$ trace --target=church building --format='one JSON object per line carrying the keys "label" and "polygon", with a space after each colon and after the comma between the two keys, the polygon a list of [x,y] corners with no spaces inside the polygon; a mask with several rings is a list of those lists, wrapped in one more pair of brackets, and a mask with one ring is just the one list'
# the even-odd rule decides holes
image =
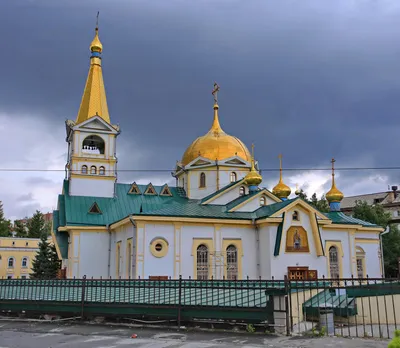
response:
{"label": "church building", "polygon": [[102,72],[102,47],[96,27],[95,37],[90,46],[91,54],[89,71],[78,114],[75,120],[66,121],[68,152],[66,175],[53,217],[52,236],[68,278],[74,277],[163,279],[167,278],[218,279],[238,280],[247,278],[282,279],[286,276],[295,279],[366,277],[381,277],[382,271],[380,240],[381,227],[347,216],[339,210],[343,194],[336,188],[332,159],[332,189],[325,195],[330,204],[330,212],[322,213],[297,196],[290,198],[291,190],[283,181],[281,164],[279,181],[271,191],[263,187],[253,147],[251,153],[241,140],[224,132],[219,121],[218,84],[214,85],[213,117],[210,130],[204,135],[194,140],[184,152],[174,169],[175,186],[117,182],[117,143],[120,130],[112,121],[108,108]]}

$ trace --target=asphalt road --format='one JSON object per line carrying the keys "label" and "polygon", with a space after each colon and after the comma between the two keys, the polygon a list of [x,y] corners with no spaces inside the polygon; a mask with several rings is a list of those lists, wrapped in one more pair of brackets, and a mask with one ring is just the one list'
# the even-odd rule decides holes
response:
{"label": "asphalt road", "polygon": [[[147,348],[236,348],[281,347],[303,347],[312,348],[316,347],[355,348],[382,348],[387,347],[387,341],[383,341],[337,338],[324,338],[284,337],[231,333],[199,332],[173,331],[122,327],[106,325],[70,324],[40,323],[36,322],[0,321],[0,348],[115,348],[124,347]],[[138,338],[130,338],[133,333],[137,334]]]}

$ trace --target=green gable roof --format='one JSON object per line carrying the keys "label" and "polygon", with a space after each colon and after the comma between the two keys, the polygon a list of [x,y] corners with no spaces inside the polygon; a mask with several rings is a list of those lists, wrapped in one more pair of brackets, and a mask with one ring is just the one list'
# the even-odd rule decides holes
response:
{"label": "green gable roof", "polygon": [[361,225],[365,227],[380,227],[376,225],[347,215],[341,212],[333,211],[334,212],[330,212],[323,214],[326,216],[335,224],[353,224]]}

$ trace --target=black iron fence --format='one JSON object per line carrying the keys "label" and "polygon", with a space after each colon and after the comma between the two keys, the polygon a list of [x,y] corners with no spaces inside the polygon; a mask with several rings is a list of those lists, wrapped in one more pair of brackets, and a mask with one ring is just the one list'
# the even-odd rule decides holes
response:
{"label": "black iron fence", "polygon": [[307,333],[313,335],[329,335],[358,337],[392,338],[395,330],[400,328],[400,279],[377,279],[368,278],[362,279],[350,278],[348,279],[324,279],[317,281],[289,281],[289,289],[288,293],[289,303],[290,331],[294,333]]}
{"label": "black iron fence", "polygon": [[213,280],[205,281],[186,279],[169,280],[83,279],[44,280],[16,279],[0,280],[0,312],[18,312],[63,315],[74,315],[82,318],[96,316],[173,321],[180,325],[195,321],[206,321],[233,322],[248,325],[257,325],[269,330],[286,334],[323,335],[330,335],[385,338],[393,336],[394,330],[399,328],[400,316],[400,279],[352,279],[280,280]]}

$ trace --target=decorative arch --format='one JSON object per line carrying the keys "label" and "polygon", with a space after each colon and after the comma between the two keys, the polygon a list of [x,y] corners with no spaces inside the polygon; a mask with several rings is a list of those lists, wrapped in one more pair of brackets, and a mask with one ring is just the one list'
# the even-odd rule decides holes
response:
{"label": "decorative arch", "polygon": [[199,184],[199,188],[205,188],[206,186],[206,176],[204,172],[202,172],[200,173]]}
{"label": "decorative arch", "polygon": [[81,170],[81,174],[87,174],[88,173],[88,169],[87,165],[82,165]]}
{"label": "decorative arch", "polygon": [[237,180],[237,173],[235,172],[231,172],[230,175],[230,180],[231,184],[232,182],[236,182]]}
{"label": "decorative arch", "polygon": [[245,187],[243,186],[242,185],[239,189],[239,194],[240,196],[244,196],[245,194]]}
{"label": "decorative arch", "polygon": [[265,206],[267,202],[267,200],[265,196],[261,196],[260,199],[260,206]]}
{"label": "decorative arch", "polygon": [[8,265],[7,263],[8,268],[14,268],[15,258],[13,257],[9,257],[8,260]]}
{"label": "decorative arch", "polygon": [[301,226],[292,226],[287,230],[286,237],[286,252],[298,252],[300,253],[305,252],[309,252],[309,246],[307,233],[305,229]]}
{"label": "decorative arch", "polygon": [[92,175],[96,175],[97,173],[97,167],[93,165],[92,165],[90,169],[90,174]]}
{"label": "decorative arch", "polygon": [[105,175],[105,167],[104,166],[100,166],[99,169],[99,175]]}
{"label": "decorative arch", "polygon": [[[343,264],[342,260],[344,256],[344,254],[342,246],[341,241],[326,241],[325,246],[327,261],[327,270],[328,278],[336,278],[339,274],[339,278],[343,278]],[[337,253],[337,258],[335,254],[335,253]]]}
{"label": "decorative arch", "polygon": [[357,277],[360,278],[366,278],[366,254],[364,250],[364,249],[359,246],[356,246],[356,259],[357,273]]}
{"label": "decorative arch", "polygon": [[104,154],[105,148],[105,143],[103,139],[100,136],[96,135],[89,135],[83,140],[82,145],[82,152],[86,153],[95,154]]}
{"label": "decorative arch", "polygon": [[27,258],[26,256],[22,258],[21,265],[22,268],[26,268],[28,267],[28,263],[29,261],[28,256]]}

